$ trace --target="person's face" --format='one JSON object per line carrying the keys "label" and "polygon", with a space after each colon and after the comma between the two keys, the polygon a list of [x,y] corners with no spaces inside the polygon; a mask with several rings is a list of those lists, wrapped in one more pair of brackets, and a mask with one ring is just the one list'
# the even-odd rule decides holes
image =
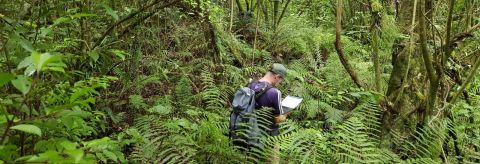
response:
{"label": "person's face", "polygon": [[275,75],[275,85],[276,85],[280,84],[283,80],[283,77],[279,75]]}

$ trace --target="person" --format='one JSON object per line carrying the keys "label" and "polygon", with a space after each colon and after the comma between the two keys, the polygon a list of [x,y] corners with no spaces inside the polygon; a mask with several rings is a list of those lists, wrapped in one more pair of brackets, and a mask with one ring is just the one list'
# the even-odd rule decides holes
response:
{"label": "person", "polygon": [[281,103],[282,99],[281,100],[282,95],[280,90],[276,88],[287,76],[287,70],[285,66],[278,63],[274,63],[261,79],[254,81],[249,84],[249,88],[256,91],[263,88],[267,85],[270,85],[268,90],[263,94],[257,98],[256,102],[257,104],[256,109],[265,107],[269,107],[273,109],[272,114],[274,116],[271,120],[271,125],[270,123],[269,129],[266,129],[268,134],[275,136],[279,134],[279,124],[285,120],[288,113],[284,113],[283,108]]}
{"label": "person", "polygon": [[[279,135],[279,123],[283,122],[286,118],[289,113],[284,113],[282,103],[282,95],[280,90],[276,88],[287,76],[287,71],[286,67],[278,63],[274,63],[271,67],[269,71],[265,73],[263,77],[257,81],[250,82],[249,88],[256,91],[266,86],[270,85],[268,90],[263,94],[255,100],[257,104],[256,109],[267,107],[273,108],[272,113],[271,123],[268,130],[266,129],[267,133],[272,136],[276,136]],[[279,152],[280,154],[279,144],[277,143],[273,146],[273,151],[270,157],[270,163],[276,164],[280,163]]]}

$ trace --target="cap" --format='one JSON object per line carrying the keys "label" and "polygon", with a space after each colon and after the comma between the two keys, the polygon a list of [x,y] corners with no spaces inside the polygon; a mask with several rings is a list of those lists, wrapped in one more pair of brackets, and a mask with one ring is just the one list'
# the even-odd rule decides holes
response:
{"label": "cap", "polygon": [[282,78],[286,78],[287,76],[287,68],[283,65],[278,63],[274,63],[272,66],[270,71],[276,74],[279,74]]}

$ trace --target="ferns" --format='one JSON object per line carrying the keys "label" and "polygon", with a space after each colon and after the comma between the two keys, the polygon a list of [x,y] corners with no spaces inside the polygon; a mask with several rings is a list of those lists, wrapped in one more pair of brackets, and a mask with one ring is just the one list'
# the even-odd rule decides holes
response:
{"label": "ferns", "polygon": [[[480,152],[476,152],[471,150],[467,152],[466,159],[467,163],[479,163],[480,161]],[[476,150],[480,149],[480,146],[475,146]]]}
{"label": "ferns", "polygon": [[378,138],[379,129],[381,129],[381,124],[380,120],[382,113],[382,112],[378,107],[377,103],[372,101],[366,101],[355,108],[352,112],[354,117],[358,117],[360,122],[361,122],[365,125],[366,129],[369,133],[370,137]]}
{"label": "ferns", "polygon": [[377,144],[374,140],[370,140],[369,133],[366,132],[367,130],[364,124],[356,117],[353,117],[339,126],[339,133],[336,134],[338,143],[334,145],[337,149],[337,153],[336,160],[338,161],[352,163],[376,163],[380,162],[379,157],[378,151],[376,148]]}
{"label": "ferns", "polygon": [[141,163],[184,163],[193,162],[193,157],[196,151],[193,147],[191,140],[182,136],[183,134],[177,132],[163,122],[162,122],[156,117],[147,115],[136,122],[135,126],[144,137],[142,142],[138,143],[134,148],[134,150],[130,156],[132,160]]}
{"label": "ferns", "polygon": [[433,124],[425,126],[425,127],[416,131],[412,136],[416,140],[413,142],[407,142],[407,149],[412,151],[411,154],[413,157],[426,158],[430,158],[435,159],[439,157],[442,153],[442,145],[446,137],[446,124],[438,122],[434,122]]}
{"label": "ferns", "polygon": [[220,91],[215,84],[214,81],[212,74],[206,71],[203,71],[201,75],[201,78],[203,87],[202,96],[205,101],[207,105],[206,108],[210,110],[214,110],[217,109],[222,108],[224,103],[221,101],[220,96]]}
{"label": "ferns", "polygon": [[192,88],[190,84],[190,81],[187,76],[182,76],[175,86],[175,98],[180,101],[176,102],[181,105],[187,105],[191,103],[193,94],[192,93]]}

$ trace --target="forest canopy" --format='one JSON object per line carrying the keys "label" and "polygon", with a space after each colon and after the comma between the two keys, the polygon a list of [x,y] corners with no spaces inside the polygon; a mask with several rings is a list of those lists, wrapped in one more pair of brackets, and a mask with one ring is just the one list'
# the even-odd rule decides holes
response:
{"label": "forest canopy", "polygon": [[[135,0],[0,0],[0,163],[242,163],[480,163],[480,12],[480,1],[470,0]],[[273,63],[282,63],[288,70],[288,75],[278,87],[282,94],[302,97],[303,101],[280,125],[279,135],[273,136],[263,132],[259,138],[262,145],[245,152],[234,145],[229,137],[229,119],[233,95],[250,80],[261,78]],[[266,127],[273,115],[269,107],[254,110],[259,127]]]}

